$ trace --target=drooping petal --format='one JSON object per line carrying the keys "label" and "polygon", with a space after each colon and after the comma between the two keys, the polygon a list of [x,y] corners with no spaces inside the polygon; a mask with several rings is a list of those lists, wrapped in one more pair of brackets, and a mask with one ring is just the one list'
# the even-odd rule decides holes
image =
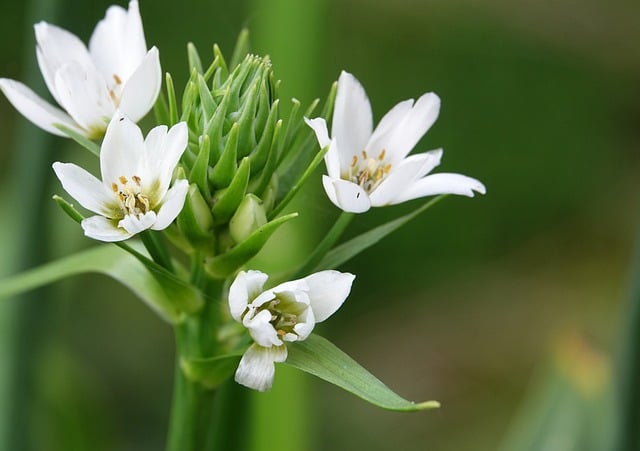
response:
{"label": "drooping petal", "polygon": [[66,136],[65,134],[53,126],[53,124],[62,124],[83,135],[87,133],[76,125],[71,117],[59,109],[53,106],[41,98],[25,85],[19,82],[10,79],[2,78],[0,81],[0,88],[12,105],[26,118],[37,126],[50,133],[60,136]]}
{"label": "drooping petal", "polygon": [[146,230],[150,229],[156,221],[156,214],[153,210],[148,212],[137,216],[132,214],[127,215],[117,224],[119,228],[124,228],[128,232],[133,235],[137,234]]}
{"label": "drooping petal", "polygon": [[102,216],[94,216],[85,219],[80,223],[87,237],[101,241],[108,242],[114,242],[126,240],[134,235],[126,230],[117,226],[114,220],[110,220]]}
{"label": "drooping petal", "polygon": [[474,197],[474,191],[482,194],[486,194],[486,188],[481,182],[473,178],[459,174],[449,173],[440,173],[436,174],[430,175],[416,181],[391,202],[395,204],[413,199],[426,196],[444,194],[453,194]]}
{"label": "drooping petal", "polygon": [[316,322],[321,322],[325,320],[335,312],[342,304],[346,299],[350,292],[355,275],[332,270],[325,270],[313,274],[304,278],[309,287],[308,292],[311,307],[313,311]]}
{"label": "drooping petal", "polygon": [[122,92],[119,106],[120,110],[135,122],[143,118],[153,106],[161,89],[162,75],[157,47],[153,47],[142,60],[140,64],[137,68],[125,83]]}
{"label": "drooping petal", "polygon": [[369,196],[363,188],[351,182],[340,179],[334,179],[327,176],[323,176],[323,185],[328,196],[333,203],[345,212],[360,213],[367,211],[371,206]]}
{"label": "drooping petal", "polygon": [[230,311],[233,318],[237,321],[241,321],[241,316],[248,304],[262,292],[264,285],[268,279],[268,275],[259,271],[253,270],[241,271],[236,277],[229,289],[228,299]]}
{"label": "drooping petal", "polygon": [[336,139],[340,150],[341,167],[346,168],[351,162],[352,156],[358,154],[364,149],[372,133],[372,113],[369,100],[364,89],[357,79],[351,74],[343,71],[339,77],[331,131],[331,139]]}
{"label": "drooping petal", "polygon": [[440,108],[440,98],[434,93],[426,93],[419,98],[413,107],[406,115],[403,121],[396,127],[394,132],[389,138],[386,161],[393,165],[405,158],[434,123],[438,116]]}
{"label": "drooping petal", "polygon": [[88,131],[90,137],[100,136],[104,131],[115,110],[103,79],[93,66],[84,67],[74,61],[63,66],[55,73],[55,84],[60,103],[73,119],[83,128]]}
{"label": "drooping petal", "polygon": [[247,350],[242,357],[235,375],[235,381],[243,386],[263,392],[269,390],[272,386],[275,373],[275,362],[284,362],[287,357],[287,351],[286,346],[275,346],[266,348],[253,344]]}
{"label": "drooping petal", "polygon": [[372,157],[377,158],[383,150],[387,153],[395,151],[390,145],[391,138],[395,132],[410,112],[414,103],[413,99],[408,99],[397,104],[390,110],[385,115],[381,120],[373,132],[365,148]]}
{"label": "drooping petal", "polygon": [[109,192],[102,182],[81,167],[71,163],[54,162],[53,168],[63,187],[76,201],[85,208],[93,212],[110,218],[114,218],[114,210],[117,209],[113,193]]}
{"label": "drooping petal", "polygon": [[332,139],[329,144],[329,148],[325,154],[324,159],[327,170],[327,173],[331,178],[340,179],[342,170],[340,166],[340,153],[336,139]]}
{"label": "drooping petal", "polygon": [[320,148],[324,148],[325,146],[329,145],[330,141],[326,122],[323,118],[319,118],[309,119],[305,117],[304,119],[307,125],[312,128],[315,134],[320,147]]}
{"label": "drooping petal", "polygon": [[141,130],[136,124],[124,116],[116,114],[109,124],[101,147],[100,162],[102,177],[103,182],[108,186],[112,183],[118,183],[118,179],[122,176],[130,178],[134,175],[142,176],[136,173],[144,156],[144,142]]}
{"label": "drooping petal", "polygon": [[267,347],[274,346],[278,346],[282,345],[282,341],[271,323],[272,317],[272,313],[267,309],[259,311],[256,315],[247,314],[243,319],[243,325],[248,329],[251,336],[258,345]]}
{"label": "drooping petal", "polygon": [[94,65],[85,44],[78,37],[68,31],[54,25],[44,22],[40,22],[34,25],[35,36],[37,43],[37,57],[39,66],[47,87],[58,103],[61,103],[56,91],[55,73],[64,65],[73,62],[83,67],[89,67]]}
{"label": "drooping petal", "polygon": [[442,149],[432,151],[420,154],[412,155],[403,160],[395,167],[393,167],[390,173],[370,195],[371,204],[376,207],[387,205],[393,203],[394,199],[414,183],[418,179],[428,173],[439,164],[442,154]]}
{"label": "drooping petal", "polygon": [[154,230],[163,230],[169,226],[182,210],[189,187],[188,181],[184,179],[180,179],[175,182],[171,189],[169,189],[163,199],[161,207],[157,212],[157,217],[155,222],[151,228]]}
{"label": "drooping petal", "polygon": [[107,81],[112,81],[114,73],[123,82],[127,81],[139,65],[147,50],[141,18],[137,1],[130,1],[128,11],[119,6],[112,6],[108,8],[104,18],[97,25],[89,41],[89,51],[99,70]]}

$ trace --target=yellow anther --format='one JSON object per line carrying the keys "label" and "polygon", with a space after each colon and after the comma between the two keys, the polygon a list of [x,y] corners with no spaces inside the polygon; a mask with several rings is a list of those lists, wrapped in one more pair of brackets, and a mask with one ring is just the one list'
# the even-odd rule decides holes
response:
{"label": "yellow anther", "polygon": [[362,150],[362,155],[364,160],[367,160],[368,158],[366,150]]}
{"label": "yellow anther", "polygon": [[111,186],[111,187],[113,191],[113,192],[117,193],[118,191],[118,187],[116,183],[112,183]]}
{"label": "yellow anther", "polygon": [[113,78],[117,85],[121,85],[122,84],[122,80],[120,78],[117,74],[113,74]]}
{"label": "yellow anther", "polygon": [[126,185],[128,182],[127,178],[124,176],[119,176],[119,178],[118,178],[121,184]]}
{"label": "yellow anther", "polygon": [[355,154],[352,158],[351,167],[355,167],[357,164],[358,160],[358,156],[356,155]]}
{"label": "yellow anther", "polygon": [[379,155],[378,158],[380,161],[384,160],[386,153],[386,149],[382,149],[382,150]]}
{"label": "yellow anther", "polygon": [[135,175],[132,178],[135,184],[139,186],[140,186],[141,182],[141,178],[139,176]]}

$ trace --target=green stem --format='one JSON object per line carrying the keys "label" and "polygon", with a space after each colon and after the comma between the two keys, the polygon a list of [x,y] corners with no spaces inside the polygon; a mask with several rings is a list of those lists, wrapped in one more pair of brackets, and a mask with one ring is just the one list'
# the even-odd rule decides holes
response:
{"label": "green stem", "polygon": [[173,263],[169,252],[161,236],[157,233],[148,229],[140,234],[141,239],[145,247],[151,256],[153,260],[172,273],[174,272]]}
{"label": "green stem", "polygon": [[302,277],[308,274],[309,271],[313,270],[316,266],[329,251],[334,246],[355,216],[353,213],[348,213],[343,211],[338,219],[329,231],[316,247],[313,252],[298,271],[295,277],[296,278]]}

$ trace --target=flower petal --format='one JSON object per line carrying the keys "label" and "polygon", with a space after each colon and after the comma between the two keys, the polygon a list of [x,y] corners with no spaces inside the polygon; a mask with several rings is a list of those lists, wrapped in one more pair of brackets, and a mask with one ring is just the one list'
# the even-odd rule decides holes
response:
{"label": "flower petal", "polygon": [[[108,186],[112,183],[117,183],[119,177],[123,176],[130,179],[134,175],[143,176],[137,173],[141,166],[147,167],[144,161],[144,143],[142,133],[138,126],[129,119],[122,115],[116,114],[108,125],[102,145],[100,156],[100,163],[103,183]],[[150,176],[143,174],[147,178]],[[147,181],[143,179],[143,183]]]}
{"label": "flower petal", "polygon": [[236,277],[229,289],[228,299],[230,311],[233,318],[237,321],[241,321],[241,317],[249,303],[261,293],[264,285],[268,279],[268,275],[259,271],[253,270],[241,271]]}
{"label": "flower petal", "polygon": [[330,141],[329,148],[325,154],[324,159],[328,174],[330,178],[339,179],[341,176],[340,157],[340,153],[338,149],[337,141],[334,139]]}
{"label": "flower petal", "polygon": [[115,200],[113,193],[109,192],[102,182],[85,170],[77,165],[69,163],[54,162],[53,168],[63,187],[69,194],[85,208],[93,212],[110,218],[114,218],[114,208]]}
{"label": "flower petal", "polygon": [[44,22],[40,22],[34,25],[35,36],[37,43],[36,54],[41,73],[49,90],[58,103],[62,104],[58,96],[55,79],[55,74],[62,66],[71,62],[75,62],[83,67],[89,67],[93,65],[90,55],[84,43],[76,36],[68,31],[54,25]]}
{"label": "flower petal", "polygon": [[128,232],[133,235],[142,232],[151,228],[156,221],[156,213],[153,211],[146,212],[148,213],[138,215],[138,216],[131,214],[126,215],[117,225],[120,228],[124,228]]}
{"label": "flower petal", "polygon": [[79,125],[87,131],[90,137],[101,136],[114,113],[115,109],[110,97],[103,79],[93,66],[84,67],[75,61],[62,66],[55,74],[55,85],[60,104]]}
{"label": "flower petal", "polygon": [[323,176],[323,185],[328,196],[333,203],[345,212],[360,213],[367,211],[371,206],[369,195],[360,186],[345,180],[331,178],[327,176]]}
{"label": "flower petal", "polygon": [[109,7],[104,17],[97,25],[89,41],[89,51],[98,69],[106,80],[110,82],[115,74],[125,84],[139,65],[147,51],[143,28],[137,1],[130,1],[128,11],[119,6],[113,6]]}
{"label": "flower petal", "polygon": [[140,64],[130,77],[125,83],[121,94],[119,107],[122,112],[128,116],[136,123],[145,116],[153,106],[159,94],[162,81],[162,75],[157,47],[153,47],[142,60]]}
{"label": "flower petal", "polygon": [[434,93],[426,93],[419,98],[413,107],[406,115],[404,119],[395,129],[395,131],[389,138],[386,161],[393,165],[402,160],[415,146],[422,137],[434,123],[438,116],[440,108],[440,98]]}
{"label": "flower petal", "polygon": [[372,129],[372,113],[369,100],[364,89],[357,79],[351,74],[343,71],[339,77],[332,124],[332,138],[337,140],[340,151],[341,168],[346,168],[351,162],[352,156],[358,154],[364,149],[371,135]]}
{"label": "flower petal", "polygon": [[440,173],[429,175],[417,181],[398,196],[390,203],[395,204],[420,197],[443,194],[451,194],[462,195],[470,197],[474,197],[474,191],[484,194],[486,193],[486,188],[481,182],[473,178],[459,174],[451,173]]}
{"label": "flower petal", "polygon": [[[167,189],[171,181],[173,173],[178,163],[180,158],[186,149],[188,142],[188,129],[185,122],[180,122],[167,131],[166,126],[158,126],[151,130],[144,145],[146,157],[149,167],[150,182],[155,184],[157,179],[161,184],[156,188],[159,196],[163,196]],[[149,137],[160,132],[155,129],[165,130],[166,136],[162,139],[158,136]]]}
{"label": "flower petal", "polygon": [[85,131],[78,127],[71,117],[61,110],[55,107],[44,100],[24,84],[10,79],[2,78],[0,81],[0,89],[15,108],[27,119],[37,126],[50,133],[60,136],[66,136],[65,134],[52,125],[55,124],[62,124],[76,131],[82,135],[86,135]]}
{"label": "flower petal", "polygon": [[377,158],[383,150],[390,155],[395,150],[390,145],[390,141],[396,130],[400,127],[406,116],[410,113],[414,103],[413,99],[408,99],[397,104],[390,110],[385,115],[381,120],[373,132],[365,148],[372,157]]}
{"label": "flower petal", "polygon": [[251,336],[258,345],[267,347],[274,346],[279,346],[283,344],[276,331],[271,323],[272,319],[272,313],[266,309],[259,311],[256,315],[246,314],[243,319],[243,325],[248,329]]}
{"label": "flower petal", "polygon": [[126,240],[133,235],[124,229],[116,226],[114,220],[110,220],[102,216],[94,216],[85,219],[80,223],[87,237],[101,241],[108,242],[114,242]]}
{"label": "flower petal", "polygon": [[308,126],[314,130],[317,140],[319,144],[320,148],[324,148],[325,146],[329,145],[330,141],[326,122],[323,118],[319,118],[309,119],[305,117],[304,120]]}
{"label": "flower petal", "polygon": [[244,386],[263,392],[269,390],[272,386],[275,373],[275,362],[284,362],[287,357],[287,351],[286,346],[275,346],[266,348],[253,344],[245,352],[242,357],[235,375],[235,381]]}
{"label": "flower petal", "polygon": [[350,292],[355,275],[332,270],[325,270],[313,274],[304,278],[309,287],[308,292],[310,300],[310,304],[314,314],[316,322],[321,322],[325,320],[330,316],[343,304]]}
{"label": "flower petal", "polygon": [[377,207],[394,203],[394,199],[411,186],[418,179],[428,173],[439,164],[442,154],[442,149],[409,156],[392,169],[388,175],[370,195],[371,205]]}
{"label": "flower petal", "polygon": [[171,189],[169,189],[165,195],[160,208],[157,213],[157,217],[155,222],[151,228],[154,230],[163,230],[168,227],[179,214],[184,206],[185,200],[189,187],[188,181],[184,179],[180,179],[175,182]]}

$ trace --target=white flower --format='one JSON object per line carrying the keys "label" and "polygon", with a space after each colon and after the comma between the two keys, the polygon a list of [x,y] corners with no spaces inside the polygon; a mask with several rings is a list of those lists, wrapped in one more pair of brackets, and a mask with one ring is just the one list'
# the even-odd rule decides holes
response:
{"label": "white flower", "polygon": [[247,328],[254,342],[243,355],[235,375],[235,380],[242,385],[264,392],[272,387],[276,363],[286,361],[287,353],[285,342],[304,340],[309,336],[317,322],[322,322],[330,316],[342,305],[349,293],[355,275],[331,270],[318,272],[299,280],[286,282],[268,290],[262,289],[269,276],[259,271],[250,270],[246,272],[240,272],[229,288],[229,305],[232,317]]}
{"label": "white flower", "polygon": [[328,174],[323,176],[323,185],[328,196],[333,203],[346,212],[361,213],[373,207],[395,204],[420,197],[439,194],[457,194],[473,197],[473,190],[485,194],[485,186],[477,180],[460,174],[444,173],[424,176],[441,163],[442,149],[406,157],[437,119],[441,99],[434,93],[423,94],[415,103],[412,98],[399,103],[386,114],[374,131],[372,124],[372,112],[369,100],[362,86],[354,76],[343,71],[339,77],[330,139],[325,120],[321,118],[304,119],[315,132],[320,147],[330,146],[324,158]]}
{"label": "white flower", "polygon": [[137,122],[150,110],[158,96],[161,85],[161,71],[157,47],[147,49],[137,0],[129,3],[128,11],[118,6],[112,6],[107,10],[105,18],[98,23],[90,39],[88,49],[76,36],[65,30],[42,21],[35,26],[37,60],[45,82],[52,96],[64,111],[48,103],[22,83],[8,79],[0,79],[0,88],[16,109],[37,126],[55,135],[66,136],[53,125],[63,125],[91,139],[100,138],[117,110]]}
{"label": "white flower", "polygon": [[153,128],[144,140],[140,128],[127,117],[116,115],[108,126],[100,154],[102,182],[76,164],[55,162],[53,168],[64,189],[85,208],[98,214],[83,220],[81,224],[87,237],[103,241],[121,241],[147,229],[162,230],[169,226],[182,209],[189,186],[188,180],[178,180],[169,188],[174,170],[189,141],[186,123],[181,122],[169,129],[164,125]]}

